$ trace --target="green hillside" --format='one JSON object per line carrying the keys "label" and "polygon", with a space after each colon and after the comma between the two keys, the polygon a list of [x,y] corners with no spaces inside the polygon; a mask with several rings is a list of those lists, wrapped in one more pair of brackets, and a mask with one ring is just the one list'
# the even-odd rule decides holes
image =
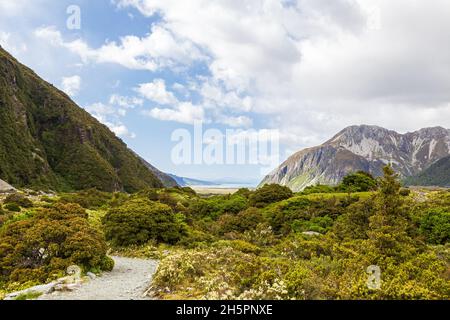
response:
{"label": "green hillside", "polygon": [[430,186],[437,186],[446,187],[450,186],[450,156],[441,159],[419,174],[413,177],[405,178],[405,184],[409,185]]}
{"label": "green hillside", "polygon": [[129,150],[125,144],[106,127],[77,105],[65,94],[43,80],[31,70],[21,64],[0,47],[0,178],[17,187],[23,186],[61,190],[85,189],[94,187],[106,191],[126,190],[130,192],[147,187],[160,187],[162,182]]}

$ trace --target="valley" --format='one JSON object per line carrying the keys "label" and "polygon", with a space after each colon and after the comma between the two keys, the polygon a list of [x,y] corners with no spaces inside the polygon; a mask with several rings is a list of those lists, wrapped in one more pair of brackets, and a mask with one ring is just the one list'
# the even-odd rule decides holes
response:
{"label": "valley", "polygon": [[[301,150],[289,158],[263,180],[257,188],[239,188],[171,175],[161,171],[134,152],[107,127],[73,102],[69,96],[45,81],[0,47],[0,298],[29,299],[56,300],[220,299],[255,300],[385,300],[450,299],[450,200],[448,162],[450,145],[449,130],[441,127],[426,128],[403,134],[375,126],[364,125],[347,127],[322,145]],[[374,286],[368,284],[373,266],[380,272],[381,283]],[[73,283],[73,270],[78,270],[83,283]],[[32,288],[50,286],[52,292],[34,292]]]}

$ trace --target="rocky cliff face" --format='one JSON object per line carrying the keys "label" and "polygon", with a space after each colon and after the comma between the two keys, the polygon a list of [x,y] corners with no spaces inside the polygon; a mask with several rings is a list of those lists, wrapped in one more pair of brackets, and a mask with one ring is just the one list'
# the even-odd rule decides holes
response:
{"label": "rocky cliff face", "polygon": [[320,184],[337,184],[348,173],[360,170],[367,171],[376,176],[382,175],[382,167],[389,163],[404,177],[412,176],[427,168],[440,159],[450,154],[450,130],[439,127],[421,129],[410,133],[402,134],[376,126],[368,126],[364,125],[348,127],[323,144],[319,146],[303,150],[293,155],[263,180],[261,184],[272,183],[277,183],[288,186],[294,190],[299,191],[310,185]]}

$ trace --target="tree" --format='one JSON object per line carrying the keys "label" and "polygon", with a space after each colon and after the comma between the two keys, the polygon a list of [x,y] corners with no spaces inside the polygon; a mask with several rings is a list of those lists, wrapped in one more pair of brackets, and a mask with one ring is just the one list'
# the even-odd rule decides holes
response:
{"label": "tree", "polygon": [[250,197],[250,205],[256,207],[261,208],[266,206],[272,203],[278,202],[293,197],[293,192],[288,187],[275,184],[267,184],[255,191]]}
{"label": "tree", "polygon": [[350,174],[344,177],[341,183],[338,187],[338,190],[348,192],[360,192],[375,191],[377,188],[377,182],[375,178],[369,173],[362,171],[358,171],[358,172]]}
{"label": "tree", "polygon": [[375,213],[370,219],[368,235],[371,243],[382,256],[388,256],[395,257],[399,259],[403,259],[410,255],[415,251],[414,240],[410,237],[409,232],[412,228],[412,223],[404,205],[404,201],[400,194],[401,185],[398,179],[398,174],[395,173],[391,166],[387,166],[383,168],[384,175],[380,182],[380,188],[375,200]]}

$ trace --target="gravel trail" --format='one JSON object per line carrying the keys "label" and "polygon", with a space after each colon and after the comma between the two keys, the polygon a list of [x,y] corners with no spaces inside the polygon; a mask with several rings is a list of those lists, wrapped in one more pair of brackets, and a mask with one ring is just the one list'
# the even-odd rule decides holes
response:
{"label": "gravel trail", "polygon": [[149,260],[118,257],[112,257],[115,262],[115,268],[110,272],[105,272],[100,276],[84,284],[79,288],[71,292],[57,292],[50,294],[41,296],[38,300],[147,300],[152,298],[143,296],[149,286],[152,276],[156,272],[158,265],[158,261],[154,260]]}

